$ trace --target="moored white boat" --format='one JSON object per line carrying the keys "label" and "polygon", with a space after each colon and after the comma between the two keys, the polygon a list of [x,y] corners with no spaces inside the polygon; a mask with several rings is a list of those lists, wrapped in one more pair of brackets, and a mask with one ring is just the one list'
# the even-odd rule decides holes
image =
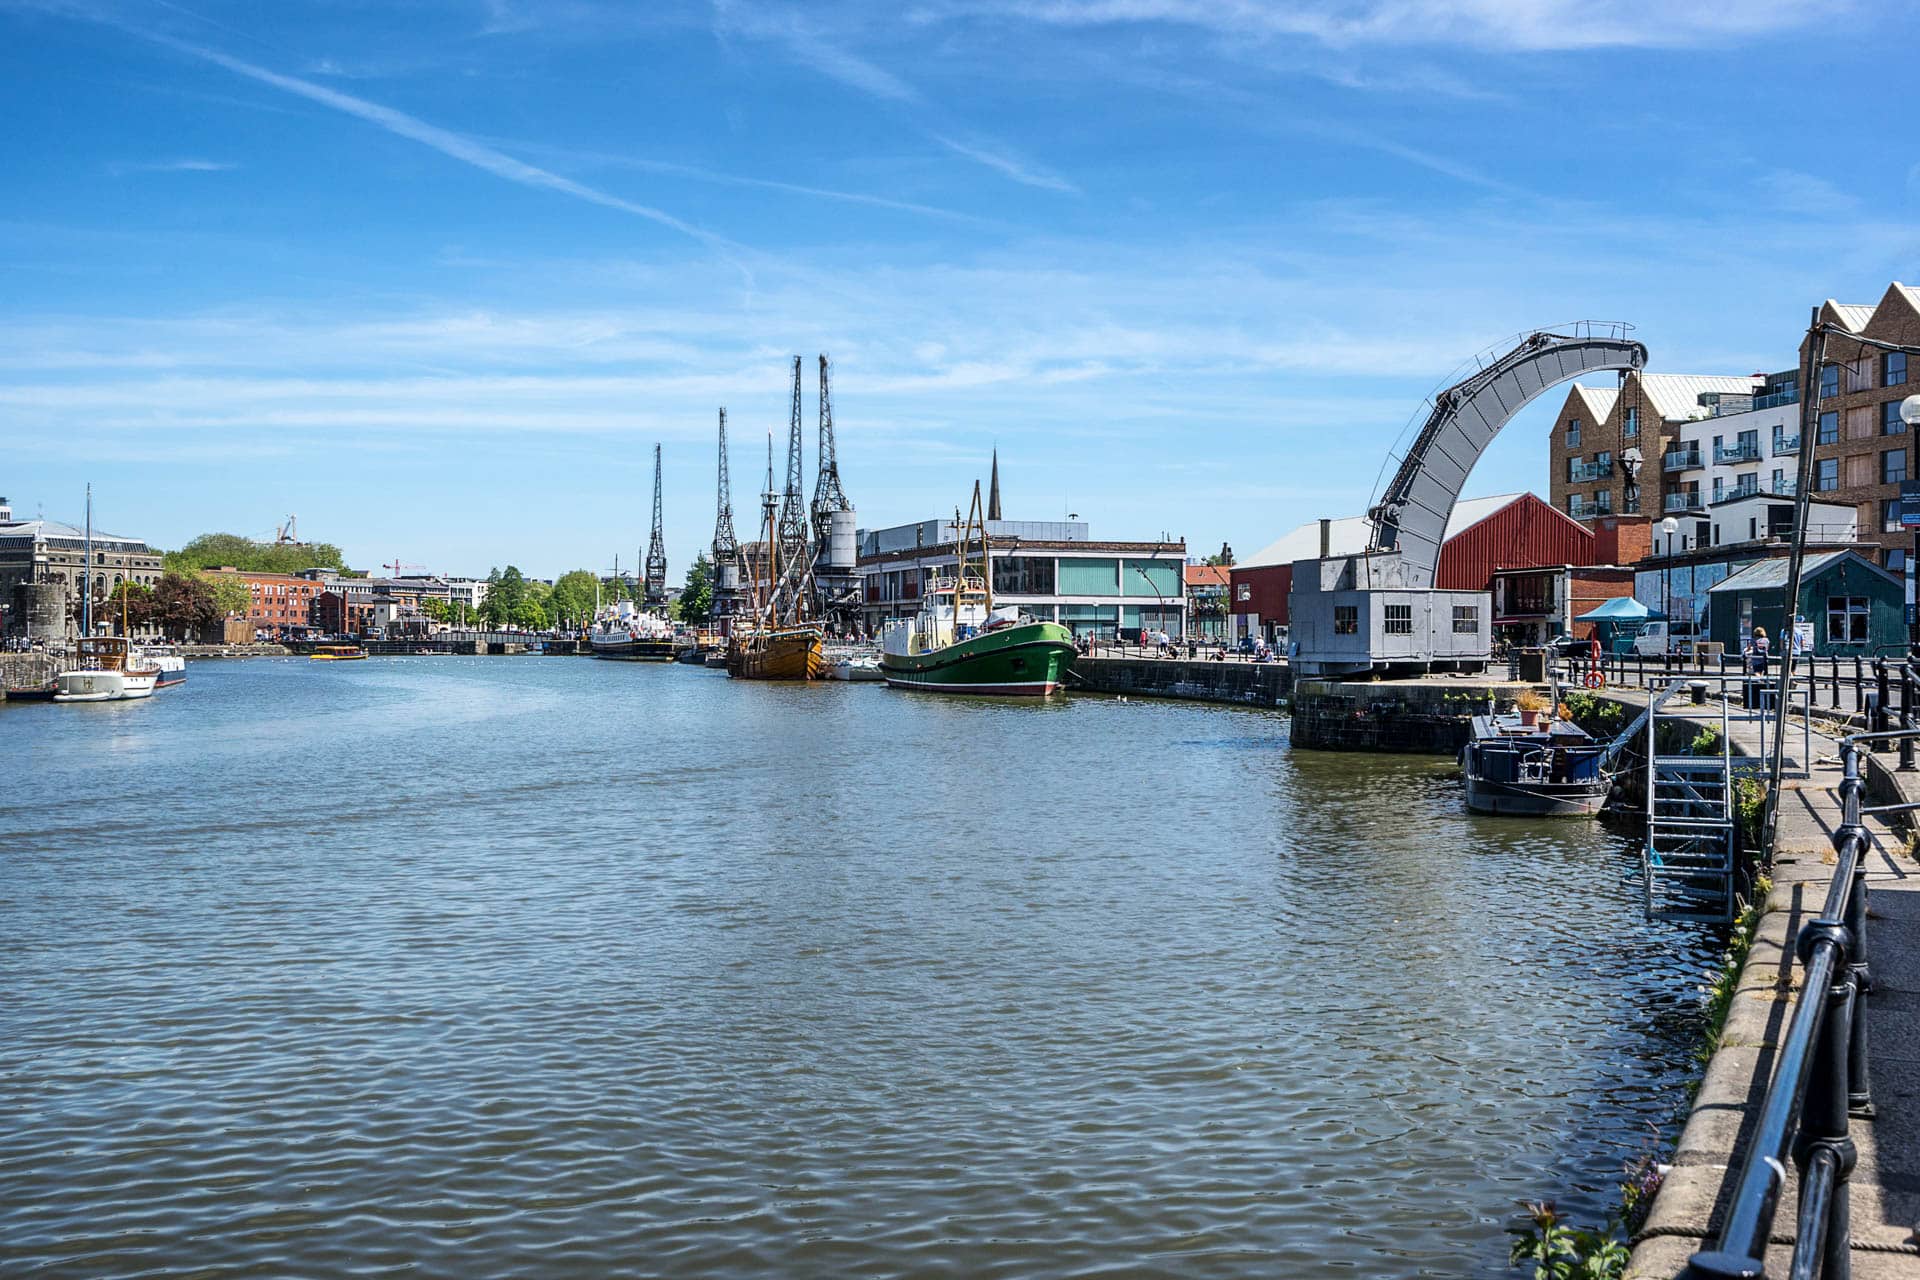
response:
{"label": "moored white boat", "polygon": [[637,608],[632,601],[623,600],[600,612],[588,635],[592,655],[597,658],[646,661],[673,661],[678,647],[672,623],[658,614]]}
{"label": "moored white boat", "polygon": [[101,702],[152,697],[162,671],[147,660],[131,654],[127,640],[121,637],[92,637],[80,640],[78,648],[78,666],[56,676],[54,702]]}

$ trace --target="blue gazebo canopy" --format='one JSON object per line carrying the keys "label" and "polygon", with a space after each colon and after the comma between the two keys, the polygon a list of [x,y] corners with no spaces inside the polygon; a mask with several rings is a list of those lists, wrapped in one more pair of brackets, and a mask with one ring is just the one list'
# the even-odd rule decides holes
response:
{"label": "blue gazebo canopy", "polygon": [[1629,596],[1617,597],[1590,611],[1576,617],[1574,621],[1624,623],[1637,623],[1653,618],[1663,619],[1667,616]]}

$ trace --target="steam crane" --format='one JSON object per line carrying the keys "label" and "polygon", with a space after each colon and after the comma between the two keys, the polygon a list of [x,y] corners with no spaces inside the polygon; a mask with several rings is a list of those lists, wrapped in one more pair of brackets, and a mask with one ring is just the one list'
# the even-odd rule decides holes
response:
{"label": "steam crane", "polygon": [[664,548],[661,471],[661,447],[656,443],[651,535],[644,564],[645,602],[648,607],[661,607],[667,602],[667,563]]}
{"label": "steam crane", "polygon": [[844,492],[838,470],[829,382],[830,365],[827,355],[819,355],[818,430],[819,469],[811,510],[816,553],[813,567],[822,615],[844,631],[853,620],[848,615],[859,600],[856,577],[855,511]]}
{"label": "steam crane", "polygon": [[776,539],[781,573],[775,587],[775,614],[782,625],[801,620],[810,604],[811,582],[811,550],[807,515],[802,490],[803,455],[801,357],[793,357],[793,374],[790,409],[790,425],[786,483],[781,495]]}
{"label": "steam crane", "polygon": [[740,596],[740,549],[734,528],[731,508],[725,408],[721,407],[718,414],[718,511],[711,552],[713,564],[711,619],[713,625],[723,637],[732,634],[732,620],[738,611]]}

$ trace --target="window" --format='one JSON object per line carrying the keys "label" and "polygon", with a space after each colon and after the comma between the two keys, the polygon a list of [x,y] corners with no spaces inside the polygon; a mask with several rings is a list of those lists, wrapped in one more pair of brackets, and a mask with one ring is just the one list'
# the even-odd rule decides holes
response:
{"label": "window", "polygon": [[1880,526],[1883,532],[1899,532],[1902,528],[1900,499],[1883,499],[1880,504]]}
{"label": "window", "polygon": [[1816,459],[1815,465],[1814,488],[1816,492],[1826,492],[1835,490],[1839,487],[1838,474],[1838,458]]}
{"label": "window", "polygon": [[1055,562],[1052,557],[1014,556],[999,556],[993,560],[993,589],[996,594],[1021,595],[1054,595],[1056,585]]}
{"label": "window", "polygon": [[1821,369],[1819,375],[1819,398],[1824,399],[1837,396],[1839,389],[1839,366],[1831,364],[1824,364]]}
{"label": "window", "polygon": [[1868,598],[1859,596],[1829,596],[1827,603],[1827,642],[1843,644],[1866,644],[1869,638],[1870,606]]}
{"label": "window", "polygon": [[1565,429],[1565,442],[1567,447],[1577,449],[1581,447],[1581,421],[1576,417],[1568,419]]}
{"label": "window", "polygon": [[1837,442],[1839,437],[1838,414],[1832,410],[1819,414],[1816,438],[1816,444],[1828,444]]}
{"label": "window", "polygon": [[1906,474],[1906,449],[1895,449],[1881,452],[1881,484],[1896,484],[1904,481]]}
{"label": "window", "polygon": [[1893,400],[1882,403],[1880,430],[1883,435],[1898,435],[1905,433],[1906,425],[1900,414],[1901,401]]}
{"label": "window", "polygon": [[1885,551],[1885,567],[1891,572],[1903,575],[1907,567],[1908,553],[1905,548],[1892,548]]}
{"label": "window", "polygon": [[1467,606],[1455,605],[1453,609],[1452,629],[1455,634],[1478,634],[1478,606]]}
{"label": "window", "polygon": [[1634,438],[1639,435],[1640,429],[1638,407],[1629,407],[1625,411],[1622,433],[1625,438]]}
{"label": "window", "polygon": [[1567,458],[1567,478],[1569,483],[1576,483],[1581,480],[1583,463],[1578,456]]}
{"label": "window", "polygon": [[1348,635],[1357,634],[1357,606],[1347,605],[1336,605],[1334,611],[1334,635]]}
{"label": "window", "polygon": [[1907,354],[1903,352],[1887,352],[1883,358],[1883,385],[1888,387],[1904,385],[1907,379]]}
{"label": "window", "polygon": [[1623,513],[1628,514],[1638,514],[1640,510],[1640,490],[1637,484],[1629,483],[1624,487],[1623,506]]}
{"label": "window", "polygon": [[1400,605],[1389,604],[1384,607],[1384,633],[1388,635],[1411,635],[1413,630],[1412,625],[1412,606],[1404,604]]}
{"label": "window", "polygon": [[1712,481],[1712,503],[1718,503],[1723,500],[1725,492],[1724,477],[1715,476]]}
{"label": "window", "polygon": [[1601,489],[1594,494],[1593,510],[1600,514],[1606,514],[1612,512],[1611,489]]}

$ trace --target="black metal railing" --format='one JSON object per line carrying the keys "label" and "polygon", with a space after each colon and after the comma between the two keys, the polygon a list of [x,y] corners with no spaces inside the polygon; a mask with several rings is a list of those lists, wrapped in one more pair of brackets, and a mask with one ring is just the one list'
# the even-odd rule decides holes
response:
{"label": "black metal railing", "polygon": [[1683,1275],[1692,1279],[1765,1276],[1765,1256],[1786,1174],[1784,1161],[1791,1156],[1801,1176],[1795,1240],[1789,1276],[1843,1280],[1850,1272],[1850,1177],[1857,1158],[1849,1118],[1872,1115],[1864,996],[1869,984],[1866,865],[1869,843],[1862,819],[1864,812],[1891,812],[1905,805],[1863,810],[1862,745],[1897,737],[1910,743],[1911,730],[1853,735],[1842,740],[1841,822],[1832,839],[1837,863],[1819,916],[1799,929],[1795,951],[1802,968],[1802,993],[1789,1022],[1724,1223],[1712,1247],[1694,1255]]}

